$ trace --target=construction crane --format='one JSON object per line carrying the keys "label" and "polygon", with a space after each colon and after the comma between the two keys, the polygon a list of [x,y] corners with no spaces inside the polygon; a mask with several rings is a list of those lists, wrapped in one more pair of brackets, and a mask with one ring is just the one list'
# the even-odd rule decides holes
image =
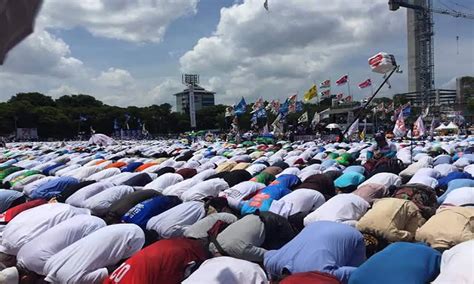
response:
{"label": "construction crane", "polygon": [[474,19],[474,15],[446,9],[435,9],[432,4],[432,0],[389,0],[389,10],[395,11],[402,7],[407,8],[408,57],[408,86],[409,92],[415,92],[421,94],[424,103],[434,88],[434,54],[433,37],[434,33],[433,28],[433,13],[435,13],[452,16],[457,18]]}

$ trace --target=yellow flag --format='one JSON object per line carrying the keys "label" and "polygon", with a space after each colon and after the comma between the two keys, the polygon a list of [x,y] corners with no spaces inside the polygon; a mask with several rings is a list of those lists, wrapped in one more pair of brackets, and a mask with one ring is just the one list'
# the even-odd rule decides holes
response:
{"label": "yellow flag", "polygon": [[311,88],[304,94],[304,101],[309,101],[314,98],[317,94],[317,89],[316,85],[313,84]]}

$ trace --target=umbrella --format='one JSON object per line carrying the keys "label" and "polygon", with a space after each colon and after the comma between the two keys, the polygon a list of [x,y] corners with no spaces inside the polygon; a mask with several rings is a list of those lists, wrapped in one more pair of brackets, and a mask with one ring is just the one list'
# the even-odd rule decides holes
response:
{"label": "umbrella", "polygon": [[93,135],[92,135],[88,142],[89,146],[91,144],[96,144],[102,146],[106,146],[111,145],[116,143],[115,140],[108,136],[104,134],[95,134]]}
{"label": "umbrella", "polygon": [[341,128],[338,124],[334,123],[330,123],[332,124],[329,124],[325,127],[328,129],[341,129]]}
{"label": "umbrella", "polygon": [[0,65],[2,65],[5,59],[7,52],[26,37],[33,32],[34,22],[36,16],[41,6],[42,0],[0,0]]}

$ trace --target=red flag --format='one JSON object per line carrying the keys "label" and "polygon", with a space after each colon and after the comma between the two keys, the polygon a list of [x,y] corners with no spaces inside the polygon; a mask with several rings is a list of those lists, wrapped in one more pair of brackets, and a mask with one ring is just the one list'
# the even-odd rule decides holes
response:
{"label": "red flag", "polygon": [[329,88],[331,84],[331,81],[330,80],[326,80],[324,81],[319,84],[320,89],[321,88]]}
{"label": "red flag", "polygon": [[347,102],[351,102],[352,100],[352,96],[346,96],[348,97],[344,98],[344,101]]}
{"label": "red flag", "polygon": [[340,93],[336,95],[336,99],[339,100],[343,98],[344,94],[342,93]]}
{"label": "red flag", "polygon": [[360,83],[358,86],[360,89],[366,88],[372,85],[371,79],[370,78],[366,80],[365,81]]}
{"label": "red flag", "polygon": [[346,74],[336,81],[336,83],[338,86],[346,84],[348,81],[348,75]]}
{"label": "red flag", "polygon": [[320,95],[323,97],[331,96],[330,95],[330,90],[329,89],[321,92],[320,91]]}

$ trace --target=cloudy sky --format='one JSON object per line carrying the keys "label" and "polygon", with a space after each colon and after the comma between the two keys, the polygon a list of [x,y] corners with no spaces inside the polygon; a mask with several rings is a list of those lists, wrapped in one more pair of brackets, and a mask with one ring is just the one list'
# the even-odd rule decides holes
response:
{"label": "cloudy sky", "polygon": [[[366,94],[357,89],[357,83],[371,77],[377,84],[383,79],[369,70],[366,59],[381,50],[395,54],[399,64],[406,70],[406,12],[403,8],[396,12],[389,11],[386,0],[269,0],[269,11],[263,9],[263,0],[45,0],[37,21],[35,32],[13,50],[0,70],[0,100],[4,101],[17,92],[38,91],[56,97],[67,94],[83,93],[92,95],[109,104],[123,106],[133,105],[142,106],[167,102],[175,105],[172,94],[182,89],[181,73],[199,73],[202,86],[217,92],[216,103],[233,104],[243,95],[250,102],[261,96],[266,99],[284,98],[296,92],[302,95],[313,82],[318,83],[326,79],[334,80],[346,73],[350,75],[352,93],[358,100]],[[474,21],[435,15],[435,52],[436,86],[440,88],[454,87],[454,78],[461,75],[474,75]],[[474,2],[470,0],[434,0],[434,6],[443,9],[447,7],[474,14]],[[383,95],[388,96],[407,90],[407,71],[392,80],[393,89],[384,89]],[[333,93],[347,92],[347,87],[333,88]],[[459,35],[459,55],[455,37]]]}

